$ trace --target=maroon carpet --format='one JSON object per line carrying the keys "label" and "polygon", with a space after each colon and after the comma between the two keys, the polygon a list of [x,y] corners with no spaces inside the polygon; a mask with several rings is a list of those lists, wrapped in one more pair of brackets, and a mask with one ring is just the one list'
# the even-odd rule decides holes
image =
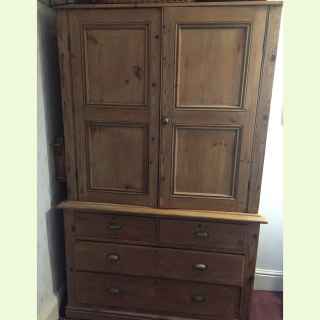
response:
{"label": "maroon carpet", "polygon": [[251,310],[250,315],[250,320],[283,320],[283,303],[282,292],[258,291],[254,291],[252,298]]}

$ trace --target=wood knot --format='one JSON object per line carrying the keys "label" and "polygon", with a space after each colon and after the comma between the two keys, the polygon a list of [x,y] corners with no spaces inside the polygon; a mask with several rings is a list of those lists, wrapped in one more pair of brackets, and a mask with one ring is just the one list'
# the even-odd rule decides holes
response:
{"label": "wood knot", "polygon": [[133,67],[133,72],[135,76],[138,80],[141,80],[142,76],[142,68],[140,66],[136,65],[134,66]]}

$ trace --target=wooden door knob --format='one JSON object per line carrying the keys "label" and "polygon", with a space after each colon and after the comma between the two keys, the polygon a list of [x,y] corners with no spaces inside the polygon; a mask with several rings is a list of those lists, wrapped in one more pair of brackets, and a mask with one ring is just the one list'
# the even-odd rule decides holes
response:
{"label": "wooden door knob", "polygon": [[169,118],[167,117],[163,117],[162,120],[162,124],[166,125],[167,124],[169,123]]}

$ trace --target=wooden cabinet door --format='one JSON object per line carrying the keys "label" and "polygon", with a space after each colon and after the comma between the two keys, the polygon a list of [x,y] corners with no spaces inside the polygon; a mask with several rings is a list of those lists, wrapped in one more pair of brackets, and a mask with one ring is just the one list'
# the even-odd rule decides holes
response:
{"label": "wooden cabinet door", "polygon": [[163,102],[161,108],[161,122],[160,207],[190,208],[235,211],[245,211],[247,207],[247,198],[251,155],[254,133],[255,116],[258,98],[259,84],[267,9],[262,7],[220,7],[198,7],[164,8],[164,51]]}
{"label": "wooden cabinet door", "polygon": [[123,203],[145,205],[155,205],[157,200],[159,107],[160,67],[160,12],[156,9],[137,9],[79,10],[69,11],[69,20],[71,52],[71,61],[75,123],[75,135],[77,158],[78,184],[78,196],[80,200],[87,201]]}

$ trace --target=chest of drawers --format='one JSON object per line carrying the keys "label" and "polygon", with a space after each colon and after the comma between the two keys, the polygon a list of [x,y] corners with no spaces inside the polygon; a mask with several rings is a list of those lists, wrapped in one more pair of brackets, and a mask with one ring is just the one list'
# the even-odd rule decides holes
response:
{"label": "chest of drawers", "polygon": [[143,207],[85,203],[70,200],[60,205],[64,208],[65,224],[68,289],[68,305],[66,309],[67,319],[89,319],[88,314],[95,319],[132,318],[151,318],[172,319],[180,318],[236,320],[246,318],[251,288],[253,283],[257,244],[260,224],[266,221],[259,215],[245,215],[200,211],[185,217],[182,211],[154,209]]}

